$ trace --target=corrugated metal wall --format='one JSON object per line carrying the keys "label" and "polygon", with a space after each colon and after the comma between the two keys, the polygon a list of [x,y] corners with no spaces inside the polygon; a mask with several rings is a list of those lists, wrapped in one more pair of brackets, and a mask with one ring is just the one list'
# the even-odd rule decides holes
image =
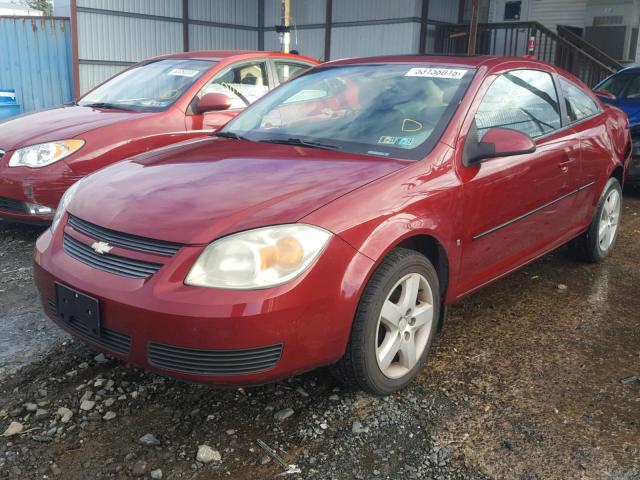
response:
{"label": "corrugated metal wall", "polygon": [[189,50],[242,49],[254,50],[258,48],[258,0],[217,0],[213,2],[209,0],[189,0]]}
{"label": "corrugated metal wall", "polygon": [[71,40],[69,19],[45,17],[32,18],[12,17],[0,17],[0,88],[15,89],[23,113],[56,105],[70,101],[73,96],[73,86]]}
{"label": "corrugated metal wall", "polygon": [[[78,45],[80,92],[84,93],[108,77],[131,64],[155,55],[185,51],[183,31],[183,0],[77,0]],[[254,50],[258,48],[258,0],[189,0],[188,5],[189,18],[188,22],[189,50],[243,49]]]}
{"label": "corrugated metal wall", "polygon": [[[80,91],[85,92],[107,77],[132,63],[154,55],[184,51],[182,0],[77,0]],[[423,0],[333,0],[330,45],[330,58],[407,53],[418,53],[420,46],[421,17]],[[282,0],[264,0],[262,25],[260,19],[260,0],[188,0],[188,50],[251,49],[280,50],[279,36],[274,27],[281,24]],[[327,10],[327,0],[291,0],[292,20],[291,47],[302,54],[321,60],[325,58],[325,18]],[[457,22],[459,0],[430,0],[428,16],[430,21]],[[434,26],[430,24],[427,35],[426,51],[433,51],[433,34]]]}
{"label": "corrugated metal wall", "polygon": [[183,50],[182,18],[182,0],[77,0],[78,48],[80,92],[84,93],[103,80],[126,66],[148,57],[165,53],[179,52]]}
{"label": "corrugated metal wall", "polygon": [[331,45],[331,59],[346,57],[406,53],[417,53],[419,48],[420,19],[422,0],[396,0],[392,2],[385,0],[334,0],[333,5]]}

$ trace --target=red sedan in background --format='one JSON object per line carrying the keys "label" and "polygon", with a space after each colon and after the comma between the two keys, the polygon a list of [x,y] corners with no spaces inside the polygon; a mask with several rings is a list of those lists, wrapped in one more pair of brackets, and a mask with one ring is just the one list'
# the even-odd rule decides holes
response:
{"label": "red sedan in background", "polygon": [[203,51],[161,56],[138,63],[103,83],[82,97],[77,103],[17,117],[0,124],[0,218],[39,223],[49,223],[64,191],[80,178],[105,166],[143,152],[210,133],[221,126],[271,89],[318,62],[306,57],[270,52],[221,51]]}
{"label": "red sedan in background", "polygon": [[47,314],[64,329],[98,349],[152,370],[190,380],[223,384],[252,384],[272,381],[331,363],[341,379],[377,394],[387,394],[407,384],[422,366],[448,305],[568,242],[576,256],[593,263],[602,260],[613,250],[621,208],[621,188],[630,159],[630,132],[624,112],[601,104],[579,80],[553,66],[521,58],[400,56],[337,61],[313,68],[265,96],[211,137],[145,154],[90,175],[67,190],[51,227],[36,241],[34,274]]}

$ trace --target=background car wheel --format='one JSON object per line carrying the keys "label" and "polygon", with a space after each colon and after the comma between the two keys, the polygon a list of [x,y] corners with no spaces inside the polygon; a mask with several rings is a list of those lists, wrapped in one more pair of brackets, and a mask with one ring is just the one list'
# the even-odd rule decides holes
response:
{"label": "background car wheel", "polygon": [[589,229],[584,233],[569,243],[570,250],[574,257],[580,260],[595,263],[600,262],[611,253],[616,239],[622,206],[622,189],[617,179],[611,177],[605,186]]}
{"label": "background car wheel", "polygon": [[440,302],[439,284],[437,274],[433,266],[426,257],[412,250],[397,248],[392,250],[376,270],[366,287],[359,304],[354,320],[350,339],[344,356],[333,368],[335,375],[346,384],[355,385],[374,394],[386,395],[404,387],[413,379],[424,363],[436,332]]}

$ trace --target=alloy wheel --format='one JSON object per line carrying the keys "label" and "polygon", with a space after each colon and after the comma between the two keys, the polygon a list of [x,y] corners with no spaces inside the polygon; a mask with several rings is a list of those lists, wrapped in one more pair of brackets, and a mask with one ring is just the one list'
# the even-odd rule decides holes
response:
{"label": "alloy wheel", "polygon": [[377,324],[376,359],[381,372],[387,377],[393,379],[400,378],[409,373],[419,361],[428,343],[431,332],[431,325],[434,320],[433,293],[425,277],[417,273],[412,273],[403,277],[393,286],[383,304]]}
{"label": "alloy wheel", "polygon": [[608,194],[606,198],[601,212],[599,225],[598,228],[598,240],[600,248],[603,252],[608,251],[612,244],[616,236],[620,216],[621,206],[621,200],[619,192],[613,188]]}

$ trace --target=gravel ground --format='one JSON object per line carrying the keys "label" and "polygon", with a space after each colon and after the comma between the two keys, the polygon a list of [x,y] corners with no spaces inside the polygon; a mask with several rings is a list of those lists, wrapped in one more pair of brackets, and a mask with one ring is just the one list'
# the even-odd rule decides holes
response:
{"label": "gravel ground", "polygon": [[619,240],[613,257],[601,265],[583,265],[570,260],[561,249],[453,307],[444,334],[436,342],[429,364],[410,388],[383,399],[342,388],[324,369],[273,385],[247,389],[224,390],[163,378],[93,352],[66,336],[42,316],[31,281],[30,254],[39,229],[0,224],[0,409],[0,432],[23,431],[10,436],[0,436],[0,479],[64,478],[266,479],[276,477],[314,479],[605,479],[640,480],[640,195],[627,193]]}

